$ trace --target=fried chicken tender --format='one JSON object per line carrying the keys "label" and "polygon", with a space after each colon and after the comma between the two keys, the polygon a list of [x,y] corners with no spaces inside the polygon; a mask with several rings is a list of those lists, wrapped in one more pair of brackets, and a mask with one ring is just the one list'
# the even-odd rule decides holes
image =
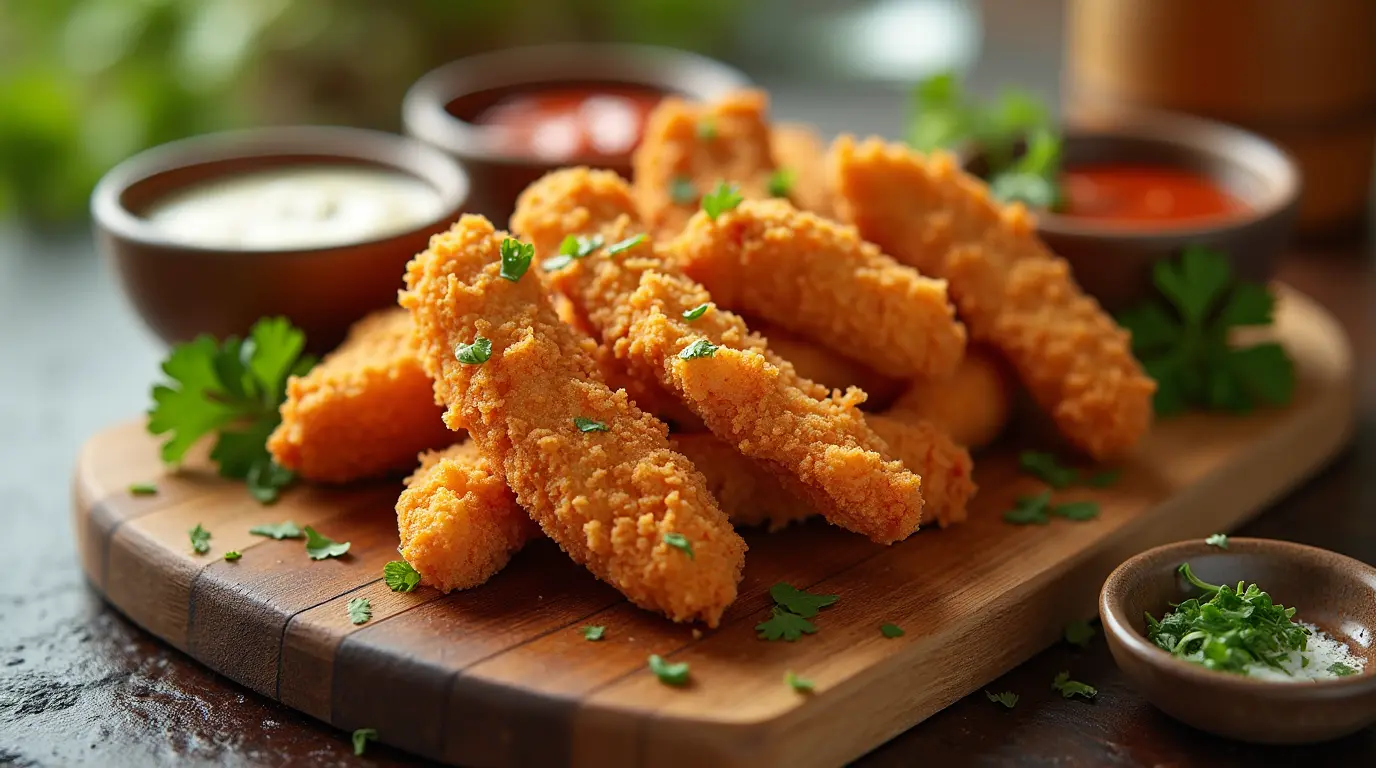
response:
{"label": "fried chicken tender", "polygon": [[972,345],[953,375],[944,379],[916,381],[896,399],[886,413],[889,417],[910,423],[929,422],[940,427],[957,443],[971,449],[983,448],[993,442],[1008,423],[1013,406],[1014,386],[1001,360],[984,346]]}
{"label": "fried chicken tender", "polygon": [[[661,239],[677,233],[698,208],[700,196],[713,190],[720,180],[735,183],[746,198],[765,198],[775,166],[771,153],[771,135],[767,120],[768,96],[759,90],[737,91],[712,104],[698,104],[671,97],[663,100],[648,116],[642,141],[633,154],[632,163],[636,198],[643,223]],[[684,195],[688,184],[693,195]]]}
{"label": "fried chicken tender", "polygon": [[[776,474],[785,485],[800,493],[831,522],[886,544],[913,533],[921,516],[920,478],[882,454],[886,446],[867,426],[857,408],[865,393],[854,389],[833,396],[821,386],[798,377],[790,365],[768,352],[763,339],[751,333],[740,318],[715,306],[690,322],[683,313],[712,300],[707,291],[686,277],[647,240],[609,257],[603,249],[549,275],[551,283],[576,304],[607,345],[637,375],[656,378],[665,389],[676,394],[714,433]],[[565,235],[589,232],[549,231],[549,222],[570,221],[598,222],[594,215],[569,211],[596,188],[624,185],[614,174],[577,169],[552,172],[523,192],[512,220],[515,229],[538,243],[559,242]],[[623,214],[600,230],[607,243],[627,242],[639,228],[629,215]],[[610,195],[624,201],[625,190]]]}
{"label": "fried chicken tender", "polygon": [[693,216],[681,234],[666,246],[687,276],[701,283],[723,307],[762,317],[895,378],[942,377],[952,373],[964,354],[965,328],[957,321],[943,281],[930,279],[884,255],[874,246],[861,240],[854,227],[842,226],[795,208],[784,200],[747,201],[713,219],[703,210]]}
{"label": "fried chicken tender", "polygon": [[865,417],[871,429],[883,439],[892,454],[911,470],[922,477],[925,500],[924,523],[934,520],[943,528],[966,520],[968,503],[978,489],[973,479],[973,462],[967,449],[959,445],[940,427],[930,422],[906,422],[880,414],[871,414]]}
{"label": "fried chicken tender", "polygon": [[822,385],[830,390],[844,391],[851,387],[859,388],[867,394],[865,409],[886,408],[905,390],[907,383],[902,380],[886,376],[864,364],[834,352],[783,329],[752,317],[747,320],[750,327],[765,338],[769,348],[792,364],[798,375]]}
{"label": "fried chicken tender", "polygon": [[838,214],[887,253],[929,275],[946,279],[960,315],[974,340],[990,344],[1007,359],[1037,403],[1048,412],[1067,439],[1098,460],[1129,452],[1151,425],[1154,384],[1131,354],[1129,335],[1076,285],[1065,262],[1052,254],[1036,237],[1033,217],[1019,203],[1004,207],[991,198],[985,185],[961,171],[952,157],[940,152],[926,158],[903,145],[842,136],[833,144],[829,161]]}
{"label": "fried chicken tender", "polygon": [[422,454],[419,468],[406,481],[406,487],[396,503],[402,557],[421,574],[422,583],[445,592],[479,586],[501,570],[513,555],[528,542],[542,535],[540,529],[520,505],[497,469],[479,451],[475,442],[467,441],[441,451]]}
{"label": "fried chicken tender", "polygon": [[[523,508],[566,553],[639,606],[662,612],[674,621],[703,620],[714,627],[736,595],[746,548],[706,488],[705,480],[686,458],[670,449],[665,425],[633,404],[624,391],[611,392],[599,379],[599,373],[576,331],[558,318],[535,273],[512,282],[499,276],[501,235],[483,218],[466,214],[446,233],[433,236],[429,248],[409,263],[401,303],[413,312],[423,363],[434,378],[437,397],[449,406],[444,418],[451,424],[466,424],[479,450],[505,479]],[[480,336],[491,343],[490,358],[478,365],[457,360],[457,345],[475,343]],[[666,539],[671,533],[684,537],[693,554],[671,546]],[[585,418],[595,425],[588,431],[579,425]]]}
{"label": "fried chicken tender", "polygon": [[287,397],[280,410],[283,419],[266,443],[276,462],[311,481],[340,483],[408,471],[421,451],[447,446],[463,438],[444,425],[441,407],[435,403],[431,381],[417,357],[410,315],[400,307],[376,312],[355,323],[345,341],[303,377],[292,377],[287,384]]}
{"label": "fried chicken tender", "polygon": [[832,199],[827,185],[826,156],[826,145],[817,133],[809,125],[792,123],[775,123],[770,130],[770,143],[771,155],[778,172],[784,173],[791,183],[788,188],[788,197],[797,208],[826,217],[832,217]]}

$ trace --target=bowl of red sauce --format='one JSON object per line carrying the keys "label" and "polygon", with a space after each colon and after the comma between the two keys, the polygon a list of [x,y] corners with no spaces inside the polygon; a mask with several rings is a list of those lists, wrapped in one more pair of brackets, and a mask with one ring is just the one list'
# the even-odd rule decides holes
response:
{"label": "bowl of red sauce", "polygon": [[[1198,243],[1226,252],[1239,276],[1259,282],[1270,278],[1293,229],[1299,200],[1300,178],[1295,162],[1281,148],[1255,134],[1221,123],[1171,113],[1119,112],[1075,116],[1063,127],[1059,206],[1054,210],[1037,211],[1038,233],[1050,248],[1070,262],[1078,282],[1112,312],[1152,295],[1152,268],[1157,261],[1177,255],[1185,246]],[[978,171],[977,155],[966,166]]]}
{"label": "bowl of red sauce", "polygon": [[403,103],[403,120],[407,133],[449,153],[463,163],[473,182],[468,209],[502,224],[508,220],[520,191],[551,169],[582,164],[630,175],[630,156],[640,140],[647,116],[666,94],[706,101],[751,84],[747,76],[724,64],[692,53],[657,47],[630,45],[570,44],[509,49],[461,59],[426,73],[408,90]]}

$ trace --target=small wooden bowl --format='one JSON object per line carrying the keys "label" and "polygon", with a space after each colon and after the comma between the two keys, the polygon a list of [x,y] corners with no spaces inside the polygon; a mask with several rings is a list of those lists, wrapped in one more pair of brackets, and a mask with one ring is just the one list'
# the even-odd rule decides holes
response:
{"label": "small wooden bowl", "polygon": [[503,151],[483,128],[469,121],[479,113],[512,92],[532,92],[549,85],[588,87],[606,86],[639,87],[701,101],[716,99],[728,92],[751,85],[747,76],[724,64],[695,54],[670,49],[635,45],[569,44],[516,48],[468,57],[429,71],[408,90],[403,102],[403,121],[406,132],[457,157],[472,176],[474,195],[470,209],[504,226],[514,208],[516,198],[523,189],[544,174],[559,167],[577,165],[607,168],[630,177],[630,156],[575,159],[557,162],[526,155],[514,155]]}
{"label": "small wooden bowl", "polygon": [[[92,192],[92,212],[100,248],[112,261],[122,286],[145,322],[167,343],[183,342],[205,332],[219,337],[244,334],[260,316],[284,315],[305,331],[311,350],[325,350],[341,339],[351,323],[370,311],[395,303],[407,260],[426,247],[431,234],[444,229],[462,210],[469,191],[468,179],[452,158],[412,139],[379,132],[345,128],[303,126],[218,133],[170,143],[140,153],[109,171]],[[370,241],[313,248],[256,250],[204,247],[168,237],[140,215],[172,191],[210,179],[281,166],[349,164],[396,170],[429,183],[439,197],[442,214],[406,231]]]}
{"label": "small wooden bowl", "polygon": [[[1124,562],[1107,579],[1100,594],[1100,613],[1109,647],[1117,664],[1151,702],[1168,714],[1189,725],[1222,736],[1255,743],[1294,744],[1318,742],[1346,735],[1376,722],[1376,651],[1372,647],[1376,618],[1376,568],[1327,550],[1277,540],[1230,538],[1226,551],[1198,541],[1179,542],[1152,549]],[[1282,605],[1298,608],[1296,618],[1316,625],[1368,661],[1364,672],[1355,676],[1316,681],[1274,682],[1214,671],[1173,657],[1147,640],[1144,611],[1159,618],[1174,604],[1196,595],[1175,571],[1185,561],[1202,581],[1218,584],[1255,583]]]}
{"label": "small wooden bowl", "polygon": [[[1297,211],[1301,183],[1295,164],[1283,150],[1259,136],[1220,123],[1169,113],[1119,111],[1073,116],[1063,129],[1063,168],[1106,163],[1139,163],[1189,169],[1215,180],[1247,205],[1247,212],[1201,225],[1151,229],[1112,225],[1038,210],[1038,233],[1048,247],[1071,263],[1077,282],[1109,311],[1121,310],[1153,295],[1152,270],[1157,261],[1176,256],[1186,245],[1203,244],[1227,253],[1238,275],[1251,281],[1265,281],[1272,276],[1278,256],[1287,244]],[[965,163],[968,170],[980,172],[981,157],[971,153]]]}

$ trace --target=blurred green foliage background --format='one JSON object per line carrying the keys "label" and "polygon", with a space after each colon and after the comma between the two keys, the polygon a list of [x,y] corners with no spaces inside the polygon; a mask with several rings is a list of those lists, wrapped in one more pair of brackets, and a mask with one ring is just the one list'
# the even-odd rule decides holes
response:
{"label": "blurred green foliage background", "polygon": [[34,226],[59,224],[84,217],[89,191],[106,169],[143,148],[201,132],[260,124],[333,123],[396,129],[405,87],[430,67],[476,52],[515,45],[576,40],[616,40],[669,45],[718,55],[729,43],[734,17],[745,3],[731,0],[6,0],[0,3],[0,219],[17,217]]}

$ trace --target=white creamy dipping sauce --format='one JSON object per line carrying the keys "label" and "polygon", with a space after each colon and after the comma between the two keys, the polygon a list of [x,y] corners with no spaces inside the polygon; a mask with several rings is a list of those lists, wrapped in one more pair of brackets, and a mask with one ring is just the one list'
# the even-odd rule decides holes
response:
{"label": "white creamy dipping sauce", "polygon": [[228,176],[197,184],[171,194],[153,204],[143,217],[168,237],[191,245],[244,250],[298,249],[334,246],[369,241],[399,233],[442,215],[442,203],[436,190],[424,181],[403,173],[374,167],[343,165],[289,166]]}

